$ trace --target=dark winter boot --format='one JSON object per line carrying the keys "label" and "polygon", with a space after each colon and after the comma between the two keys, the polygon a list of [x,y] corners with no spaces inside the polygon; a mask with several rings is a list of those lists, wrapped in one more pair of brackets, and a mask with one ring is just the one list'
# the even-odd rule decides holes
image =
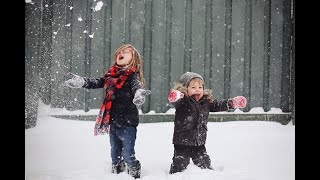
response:
{"label": "dark winter boot", "polygon": [[127,173],[136,179],[139,178],[140,178],[141,170],[141,165],[139,161],[138,162],[135,166],[129,167],[128,165],[127,169]]}
{"label": "dark winter boot", "polygon": [[181,155],[175,156],[171,159],[173,159],[173,161],[170,168],[169,174],[173,174],[177,172],[181,172],[185,170],[190,162],[190,158],[185,158],[182,153]]}
{"label": "dark winter boot", "polygon": [[208,154],[207,154],[205,146],[199,146],[197,147],[193,147],[192,153],[191,154],[192,160],[194,164],[202,169],[208,169],[213,170],[213,167],[211,165],[211,160]]}
{"label": "dark winter boot", "polygon": [[211,164],[211,162],[209,158],[204,158],[200,160],[199,159],[193,160],[194,164],[202,169],[207,169],[214,170]]}
{"label": "dark winter boot", "polygon": [[112,165],[112,173],[118,174],[125,171],[126,165],[125,166],[124,160],[120,160],[118,164],[114,165]]}

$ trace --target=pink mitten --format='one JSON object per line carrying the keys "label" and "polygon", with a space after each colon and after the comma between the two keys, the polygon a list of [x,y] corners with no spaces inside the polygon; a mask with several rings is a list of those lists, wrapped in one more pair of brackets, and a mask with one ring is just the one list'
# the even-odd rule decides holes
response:
{"label": "pink mitten", "polygon": [[181,92],[177,90],[171,90],[169,93],[168,98],[169,102],[175,102],[179,100],[179,99],[184,97],[184,94]]}
{"label": "pink mitten", "polygon": [[232,99],[232,104],[233,108],[244,108],[246,105],[247,101],[245,97],[243,96],[237,96]]}

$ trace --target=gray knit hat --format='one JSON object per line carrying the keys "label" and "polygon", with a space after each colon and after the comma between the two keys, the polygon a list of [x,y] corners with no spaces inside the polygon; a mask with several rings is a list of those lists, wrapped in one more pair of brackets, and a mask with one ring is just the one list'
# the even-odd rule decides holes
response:
{"label": "gray knit hat", "polygon": [[200,80],[204,81],[203,77],[200,75],[196,73],[192,72],[187,72],[181,76],[179,82],[183,84],[184,86],[188,86],[189,83],[192,79],[197,78],[202,79]]}

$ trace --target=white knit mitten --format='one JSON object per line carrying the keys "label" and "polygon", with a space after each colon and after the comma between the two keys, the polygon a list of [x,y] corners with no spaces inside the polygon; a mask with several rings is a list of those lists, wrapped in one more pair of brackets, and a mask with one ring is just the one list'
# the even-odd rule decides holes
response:
{"label": "white knit mitten", "polygon": [[150,95],[151,93],[151,91],[150,90],[138,89],[135,94],[133,101],[134,104],[138,106],[142,105],[145,101],[145,96]]}
{"label": "white knit mitten", "polygon": [[70,79],[66,81],[65,80],[65,85],[71,88],[79,88],[83,87],[83,86],[85,82],[84,78],[78,75],[74,74],[70,72],[69,71],[68,75]]}

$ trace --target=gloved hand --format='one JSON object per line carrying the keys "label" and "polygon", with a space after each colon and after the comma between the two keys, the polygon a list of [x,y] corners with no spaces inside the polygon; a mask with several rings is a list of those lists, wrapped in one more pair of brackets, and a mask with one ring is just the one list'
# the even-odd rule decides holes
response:
{"label": "gloved hand", "polygon": [[151,91],[150,90],[138,89],[135,94],[133,101],[134,104],[138,106],[143,104],[145,101],[145,96],[150,95],[151,93]]}
{"label": "gloved hand", "polygon": [[184,94],[178,90],[171,90],[169,93],[168,98],[169,102],[175,102],[184,97]]}
{"label": "gloved hand", "polygon": [[80,88],[84,85],[85,81],[84,78],[78,75],[74,74],[70,72],[66,75],[68,75],[70,79],[64,82],[66,86],[70,87],[71,88]]}
{"label": "gloved hand", "polygon": [[233,98],[232,99],[232,107],[235,108],[244,108],[246,105],[247,101],[245,97],[243,96],[237,96]]}

